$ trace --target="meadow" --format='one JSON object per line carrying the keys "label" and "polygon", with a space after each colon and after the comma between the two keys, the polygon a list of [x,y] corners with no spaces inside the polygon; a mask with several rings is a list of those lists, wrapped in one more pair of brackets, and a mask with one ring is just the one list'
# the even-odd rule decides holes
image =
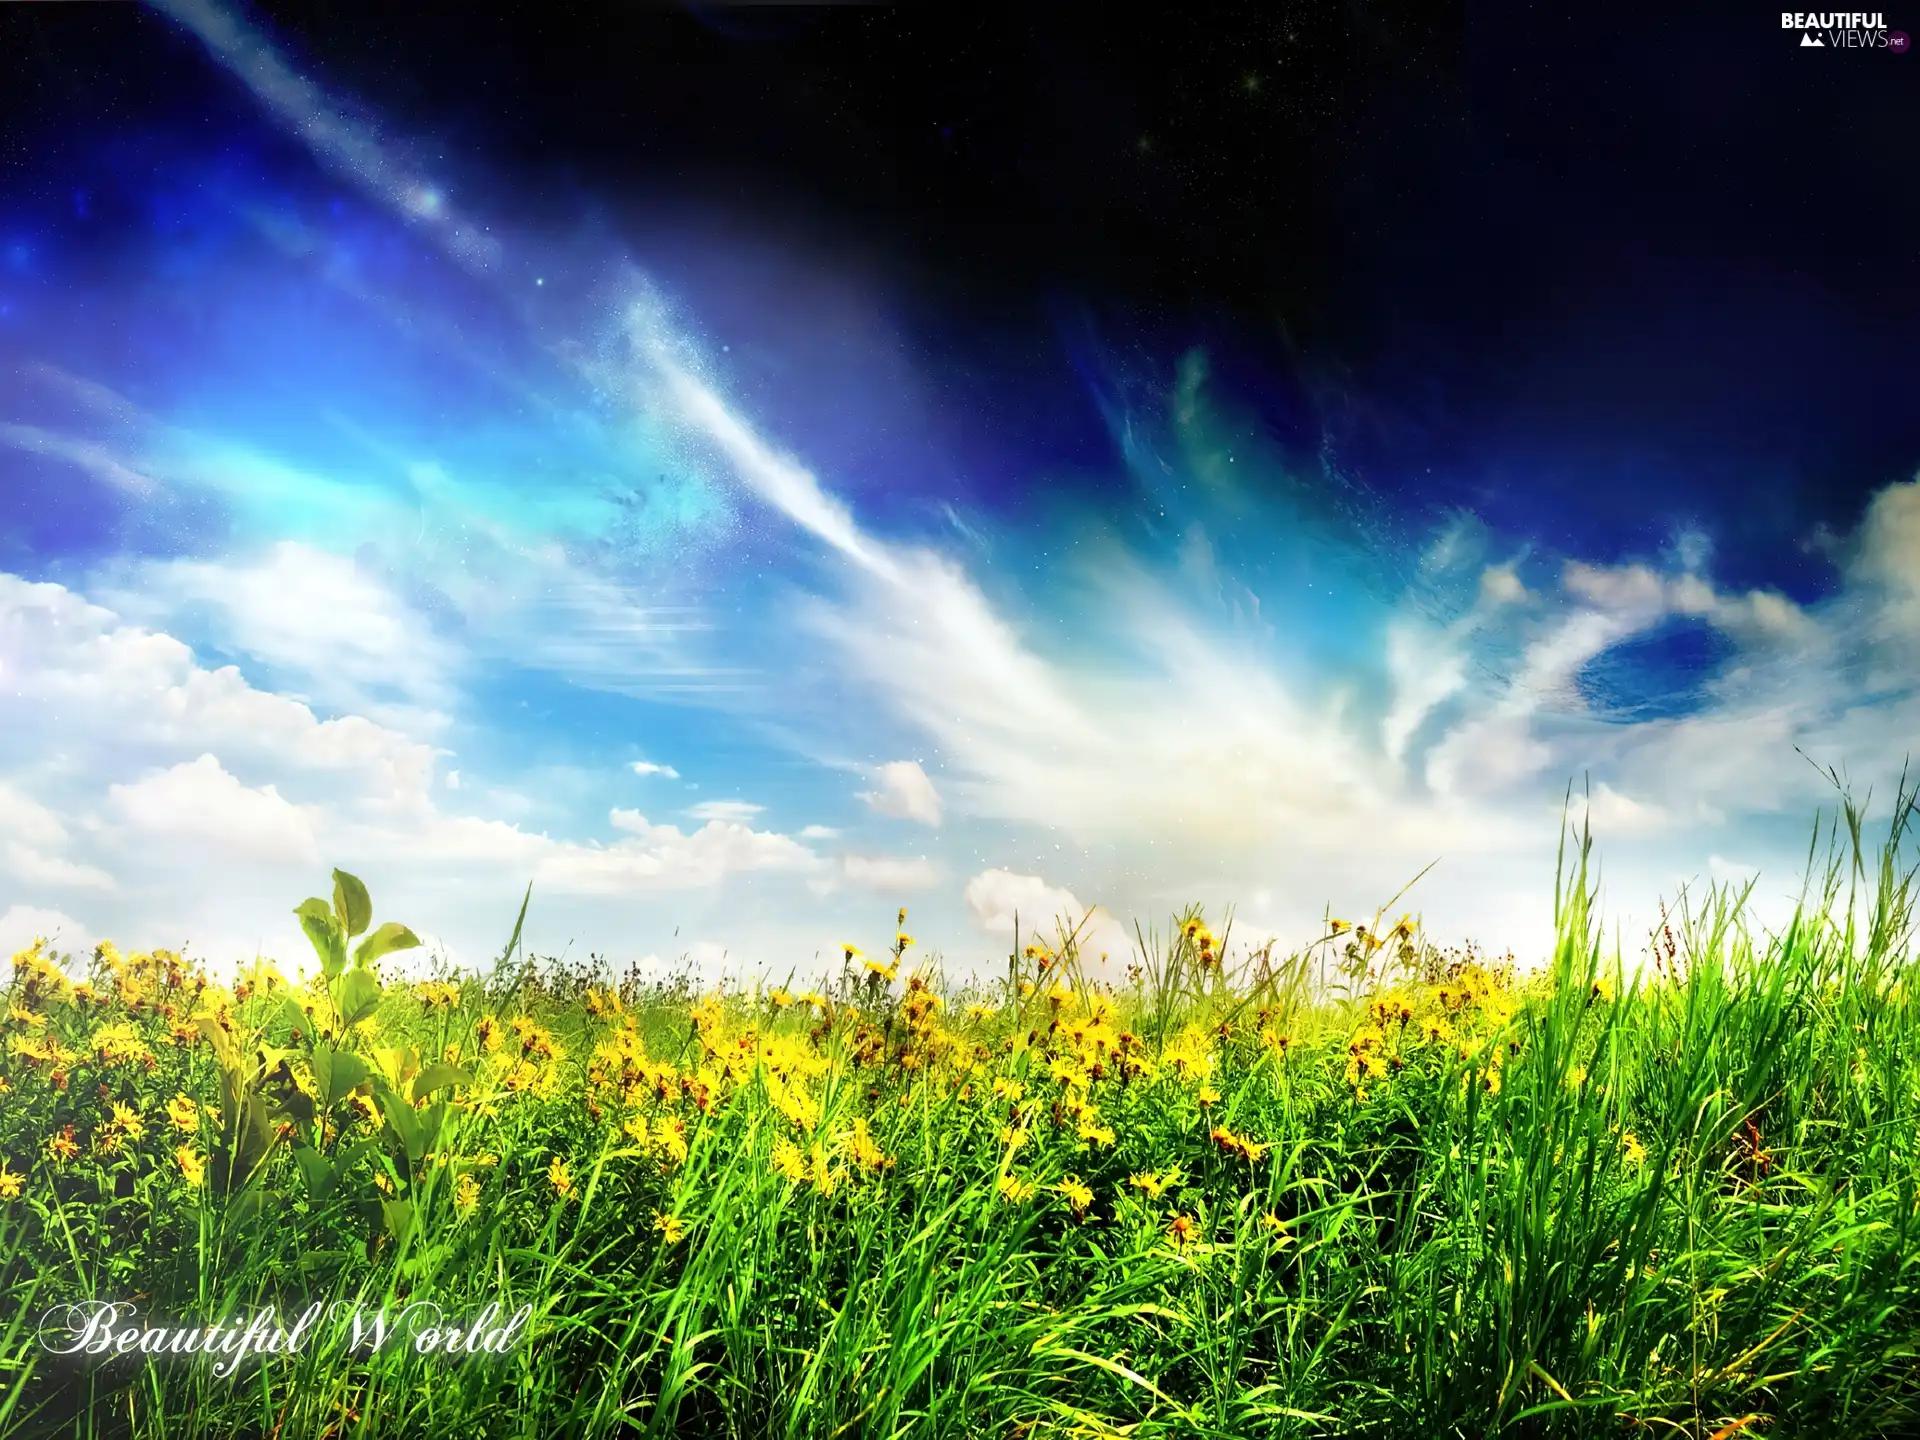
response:
{"label": "meadow", "polygon": [[[315,956],[292,976],[262,961],[226,984],[166,950],[61,956],[40,945],[14,956],[0,1035],[0,1436],[279,1437],[465,1436],[964,1437],[1894,1436],[1920,1434],[1920,1010],[1913,991],[1914,797],[1903,785],[1882,845],[1849,799],[1814,837],[1800,910],[1778,934],[1750,934],[1741,891],[1715,888],[1680,904],[1641,956],[1602,942],[1587,835],[1570,836],[1555,875],[1557,947],[1528,966],[1434,943],[1412,917],[1335,920],[1300,954],[1230,952],[1230,925],[1183,913],[1108,974],[1066,934],[1019,937],[1000,977],[950,986],[899,924],[813,983],[709,993],[525,957],[516,934],[489,973],[383,980],[415,936],[374,916],[366,887],[346,873],[298,911]],[[130,1301],[155,1323],[203,1324],[273,1303],[285,1317],[318,1300],[390,1310],[424,1298],[456,1316],[530,1306],[525,1335],[492,1355],[312,1346],[216,1373],[203,1355],[54,1354],[45,1317],[84,1300]]]}

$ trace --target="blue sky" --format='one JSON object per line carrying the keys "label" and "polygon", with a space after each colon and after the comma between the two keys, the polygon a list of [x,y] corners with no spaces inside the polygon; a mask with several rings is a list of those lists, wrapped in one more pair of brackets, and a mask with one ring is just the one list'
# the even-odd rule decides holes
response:
{"label": "blue sky", "polygon": [[[1888,475],[1844,533],[1807,526],[1793,573],[1769,577],[1726,546],[1738,509],[1674,498],[1637,541],[1507,501],[1413,505],[1254,400],[1229,344],[1195,331],[1148,353],[1063,321],[1057,338],[1082,392],[1077,421],[1006,418],[960,362],[922,344],[907,296],[855,260],[685,213],[637,246],[590,213],[532,224],[443,178],[454,169],[303,78],[262,36],[198,2],[165,6],[243,86],[253,125],[206,142],[110,135],[73,181],[0,196],[0,483],[6,497],[0,573],[0,942],[187,944],[214,960],[302,953],[290,909],[340,864],[368,880],[377,904],[468,964],[498,951],[529,881],[534,948],[717,971],[812,971],[844,941],[882,948],[900,904],[923,945],[962,970],[1003,957],[1012,927],[1095,911],[1093,949],[1121,957],[1132,931],[1193,900],[1235,916],[1241,944],[1309,942],[1326,913],[1363,917],[1438,860],[1407,900],[1437,938],[1537,950],[1551,914],[1554,852],[1567,787],[1588,785],[1611,915],[1631,953],[1679,885],[1760,875],[1759,912],[1774,919],[1797,884],[1814,809],[1833,796],[1808,756],[1888,795],[1920,718],[1920,480]],[[1496,465],[1544,464],[1513,431]]]}

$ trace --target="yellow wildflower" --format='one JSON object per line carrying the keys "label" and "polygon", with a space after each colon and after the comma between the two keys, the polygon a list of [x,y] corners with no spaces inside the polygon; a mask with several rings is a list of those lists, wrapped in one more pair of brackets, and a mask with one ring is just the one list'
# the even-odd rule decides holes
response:
{"label": "yellow wildflower", "polygon": [[1621,1152],[1628,1162],[1637,1167],[1643,1165],[1648,1157],[1648,1150],[1633,1131],[1623,1131],[1620,1137]]}
{"label": "yellow wildflower", "polygon": [[771,1169],[790,1182],[797,1183],[803,1182],[807,1176],[807,1157],[798,1145],[788,1137],[781,1136],[775,1142],[770,1159]]}
{"label": "yellow wildflower", "polygon": [[653,1229],[662,1236],[663,1242],[668,1245],[676,1244],[684,1238],[685,1230],[683,1222],[676,1216],[656,1211],[653,1222]]}
{"label": "yellow wildflower", "polygon": [[1094,1197],[1093,1190],[1075,1175],[1067,1175],[1054,1188],[1068,1203],[1077,1215],[1082,1214],[1092,1205]]}
{"label": "yellow wildflower", "polygon": [[556,1156],[550,1163],[548,1178],[555,1195],[562,1199],[570,1198],[574,1191],[574,1183],[564,1160]]}
{"label": "yellow wildflower", "polygon": [[1150,1200],[1158,1200],[1171,1188],[1179,1182],[1180,1174],[1178,1167],[1174,1167],[1162,1173],[1148,1172],[1136,1172],[1130,1177],[1129,1184],[1145,1193]]}
{"label": "yellow wildflower", "polygon": [[121,1102],[113,1102],[111,1107],[113,1112],[113,1122],[129,1140],[139,1140],[144,1132],[144,1121],[140,1115],[129,1106]]}
{"label": "yellow wildflower", "polygon": [[167,1117],[176,1128],[185,1133],[195,1133],[198,1128],[198,1107],[191,1098],[183,1094],[177,1094],[166,1106]]}
{"label": "yellow wildflower", "polygon": [[1032,1197],[1036,1188],[1032,1182],[1024,1181],[1009,1173],[1000,1176],[997,1185],[998,1194],[1003,1201],[1010,1204],[1023,1203]]}
{"label": "yellow wildflower", "polygon": [[197,1188],[202,1184],[205,1172],[205,1159],[189,1145],[181,1145],[174,1151],[175,1159],[188,1185]]}
{"label": "yellow wildflower", "polygon": [[23,1176],[13,1173],[4,1162],[0,1162],[0,1200],[10,1200],[18,1197],[21,1193],[24,1180]]}
{"label": "yellow wildflower", "polygon": [[455,1196],[455,1206],[462,1211],[472,1210],[477,1204],[482,1190],[479,1179],[471,1173],[462,1173],[456,1181]]}
{"label": "yellow wildflower", "polygon": [[72,1159],[79,1153],[79,1147],[74,1137],[74,1130],[72,1124],[67,1124],[47,1142],[47,1151],[58,1162],[63,1163]]}

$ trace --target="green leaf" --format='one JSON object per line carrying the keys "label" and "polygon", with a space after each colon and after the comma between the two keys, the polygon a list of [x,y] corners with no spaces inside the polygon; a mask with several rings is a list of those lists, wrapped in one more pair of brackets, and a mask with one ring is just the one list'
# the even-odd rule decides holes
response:
{"label": "green leaf", "polygon": [[333,1166],[326,1157],[310,1147],[299,1146],[294,1148],[293,1153],[307,1185],[310,1199],[316,1204],[322,1203],[332,1192],[337,1179]]}
{"label": "green leaf", "polygon": [[333,1058],[333,1100],[344,1098],[370,1077],[371,1071],[367,1063],[358,1056],[350,1053],[336,1053]]}
{"label": "green leaf", "polygon": [[323,1041],[315,1043],[312,1060],[322,1109],[330,1109],[367,1078],[371,1072],[366,1062],[352,1053],[335,1051],[332,1046]]}
{"label": "green leaf", "polygon": [[389,1126],[400,1141],[410,1161],[417,1164],[424,1155],[426,1148],[426,1136],[419,1116],[404,1098],[390,1091],[382,1091],[378,1097]]}
{"label": "green leaf", "polygon": [[303,929],[321,962],[323,973],[329,980],[337,976],[346,966],[346,937],[327,903],[317,898],[308,898],[295,911]]}
{"label": "green leaf", "polygon": [[472,1084],[473,1078],[470,1073],[452,1065],[441,1062],[435,1062],[425,1067],[413,1081],[412,1096],[416,1102],[444,1087]]}
{"label": "green leaf", "polygon": [[531,893],[531,881],[526,892],[511,937],[498,963],[503,966],[513,955],[519,947]]}
{"label": "green leaf", "polygon": [[283,1005],[283,1013],[294,1030],[311,1044],[316,1040],[316,1032],[311,1021],[296,999],[289,995]]}
{"label": "green leaf", "polygon": [[399,923],[390,921],[384,924],[362,941],[353,954],[356,965],[369,966],[387,953],[417,947],[421,943],[411,930]]}
{"label": "green leaf", "polygon": [[333,911],[349,938],[359,935],[366,930],[371,920],[371,903],[366,887],[357,877],[336,868],[332,873],[334,881]]}
{"label": "green leaf", "polygon": [[381,1206],[387,1229],[396,1241],[402,1241],[412,1227],[414,1216],[414,1207],[410,1201],[402,1199],[382,1200]]}
{"label": "green leaf", "polygon": [[372,1016],[378,1009],[382,991],[377,977],[369,970],[362,968],[351,969],[341,980],[338,1007],[343,1027],[349,1028]]}

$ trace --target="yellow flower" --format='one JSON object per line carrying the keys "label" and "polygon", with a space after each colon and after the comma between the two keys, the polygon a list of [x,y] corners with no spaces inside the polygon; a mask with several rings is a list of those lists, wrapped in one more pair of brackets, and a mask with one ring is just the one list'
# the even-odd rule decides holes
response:
{"label": "yellow flower", "polygon": [[887,1168],[893,1161],[885,1154],[871,1136],[866,1118],[855,1118],[848,1144],[851,1154],[857,1163],[867,1170],[877,1170]]}
{"label": "yellow flower", "polygon": [[502,1030],[497,1020],[491,1016],[483,1016],[476,1025],[476,1034],[484,1053],[491,1054],[498,1050],[503,1041]]}
{"label": "yellow flower", "polygon": [[112,1102],[113,1122],[129,1140],[139,1140],[144,1132],[144,1120],[132,1108],[121,1102]]}
{"label": "yellow flower", "polygon": [[548,1173],[549,1181],[556,1195],[563,1200],[570,1197],[574,1190],[574,1184],[566,1164],[561,1158],[556,1157],[551,1161]]}
{"label": "yellow flower", "polygon": [[169,1121],[179,1130],[186,1133],[195,1133],[198,1128],[198,1108],[191,1098],[183,1094],[178,1094],[168,1102],[166,1109]]}
{"label": "yellow flower", "polygon": [[676,1216],[662,1212],[656,1211],[653,1220],[653,1229],[662,1236],[663,1242],[668,1245],[676,1244],[684,1238],[685,1230],[683,1222]]}
{"label": "yellow flower", "polygon": [[95,1030],[90,1043],[102,1064],[145,1062],[152,1054],[130,1022],[122,1021],[103,1026]]}
{"label": "yellow flower", "polygon": [[1629,1163],[1637,1167],[1643,1165],[1648,1157],[1648,1152],[1644,1145],[1632,1130],[1622,1132],[1620,1139],[1621,1150],[1624,1157]]}
{"label": "yellow flower", "polygon": [[1037,1188],[1030,1182],[1024,1181],[1011,1174],[1004,1174],[999,1177],[997,1189],[1002,1200],[1010,1204],[1020,1204],[1031,1198]]}
{"label": "yellow flower", "polygon": [[1335,919],[1328,920],[1329,932],[1330,936],[1337,936],[1345,933],[1352,928],[1351,923],[1343,919]]}
{"label": "yellow flower", "polygon": [[1198,1101],[1201,1106],[1208,1106],[1218,1104],[1222,1097],[1220,1092],[1210,1084],[1203,1084],[1198,1093]]}
{"label": "yellow flower", "polygon": [[48,1153],[58,1162],[63,1163],[74,1158],[80,1150],[74,1137],[73,1126],[68,1124],[47,1142]]}
{"label": "yellow flower", "polygon": [[19,1196],[23,1188],[24,1177],[14,1173],[6,1166],[5,1162],[0,1162],[0,1200],[10,1200]]}
{"label": "yellow flower", "polygon": [[456,1207],[462,1211],[472,1210],[477,1204],[480,1196],[481,1188],[478,1178],[470,1173],[462,1173],[456,1181],[455,1200]]}
{"label": "yellow flower", "polygon": [[1063,1197],[1077,1214],[1083,1214],[1093,1202],[1094,1197],[1092,1189],[1076,1176],[1068,1174],[1054,1188]]}
{"label": "yellow flower", "polygon": [[38,1029],[45,1026],[45,1018],[39,1014],[16,1003],[10,1003],[8,1019],[31,1029]]}
{"label": "yellow flower", "polygon": [[807,1177],[808,1164],[806,1155],[799,1146],[789,1138],[783,1136],[776,1139],[770,1158],[771,1169],[791,1183],[802,1183]]}
{"label": "yellow flower", "polygon": [[1168,1227],[1169,1238],[1178,1246],[1183,1246],[1192,1240],[1197,1233],[1197,1226],[1191,1218],[1184,1215],[1175,1214]]}
{"label": "yellow flower", "polygon": [[1130,1177],[1129,1184],[1145,1193],[1149,1199],[1158,1200],[1169,1189],[1179,1182],[1180,1174],[1178,1167],[1173,1167],[1163,1173],[1145,1172],[1137,1172]]}
{"label": "yellow flower", "polygon": [[683,1122],[663,1115],[655,1123],[655,1144],[658,1151],[669,1163],[678,1164],[686,1160],[689,1152]]}
{"label": "yellow flower", "polygon": [[1117,1137],[1113,1129],[1099,1122],[1096,1117],[1090,1115],[1082,1118],[1078,1128],[1079,1137],[1084,1142],[1104,1148],[1113,1146]]}
{"label": "yellow flower", "polygon": [[902,950],[915,944],[916,943],[913,937],[902,932],[896,935],[896,943],[899,949]]}
{"label": "yellow flower", "polygon": [[1282,1246],[1293,1243],[1293,1239],[1287,1232],[1287,1224],[1277,1213],[1270,1211],[1264,1214],[1260,1222],[1262,1229],[1266,1231],[1275,1245]]}
{"label": "yellow flower", "polygon": [[864,967],[867,972],[879,977],[884,981],[891,982],[897,977],[898,969],[897,965],[889,965],[877,961],[869,960],[864,963]]}
{"label": "yellow flower", "polygon": [[857,947],[849,943],[843,943],[842,947],[847,962],[863,957],[864,952]]}
{"label": "yellow flower", "polygon": [[1587,1068],[1582,1065],[1576,1065],[1569,1071],[1566,1082],[1569,1087],[1577,1090],[1585,1084],[1588,1074]]}
{"label": "yellow flower", "polygon": [[176,1161],[188,1185],[197,1188],[202,1184],[205,1172],[205,1160],[191,1146],[183,1145],[176,1149],[174,1153]]}
{"label": "yellow flower", "polygon": [[392,1195],[395,1191],[394,1183],[387,1173],[383,1171],[375,1170],[373,1178],[377,1188],[387,1195]]}

